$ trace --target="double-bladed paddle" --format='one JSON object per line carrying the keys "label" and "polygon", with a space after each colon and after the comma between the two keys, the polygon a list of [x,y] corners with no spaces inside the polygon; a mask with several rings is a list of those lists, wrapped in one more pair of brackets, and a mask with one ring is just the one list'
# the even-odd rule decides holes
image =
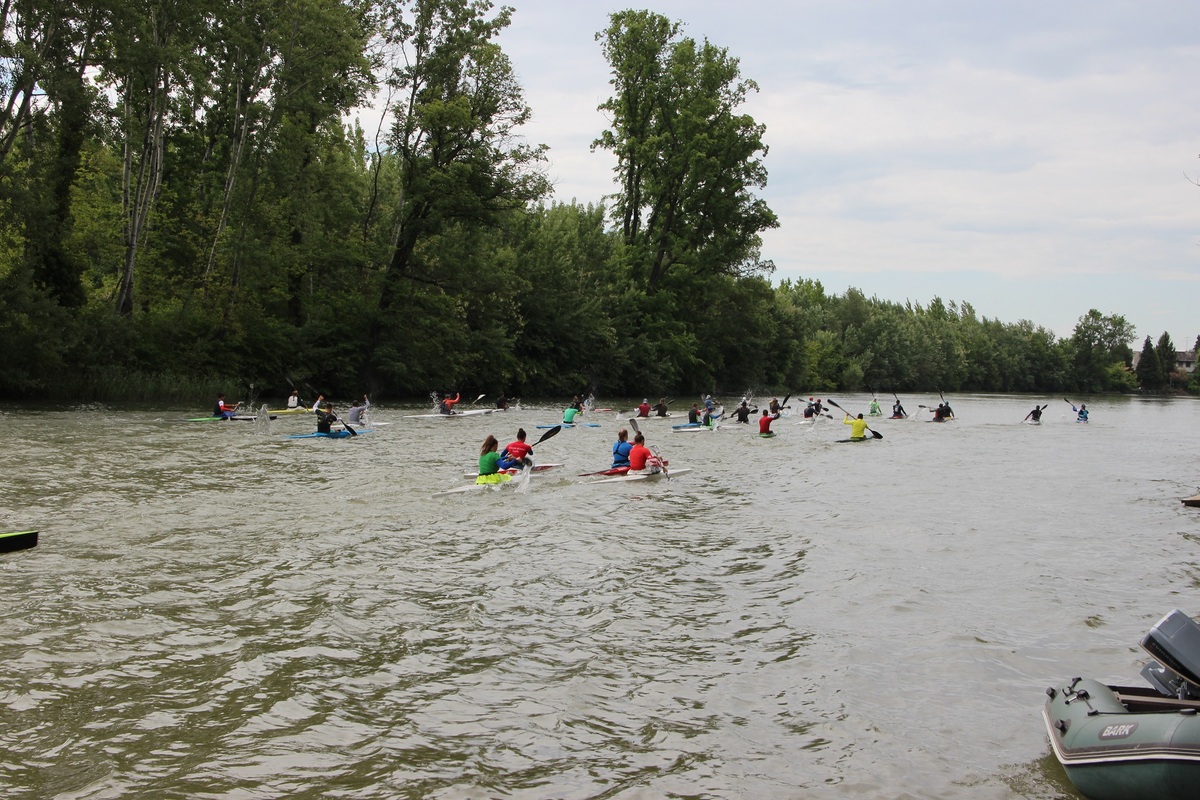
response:
{"label": "double-bladed paddle", "polygon": [[[825,400],[829,405],[842,411],[849,416],[849,412],[830,399]],[[881,440],[883,438],[882,434],[868,427],[864,428],[872,434],[874,438]]]}

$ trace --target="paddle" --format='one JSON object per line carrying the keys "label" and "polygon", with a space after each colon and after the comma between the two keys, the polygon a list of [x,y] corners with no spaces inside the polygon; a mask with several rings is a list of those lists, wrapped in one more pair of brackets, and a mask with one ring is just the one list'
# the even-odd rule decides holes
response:
{"label": "paddle", "polygon": [[481,399],[487,395],[483,394],[480,394],[475,400],[470,403],[471,406],[475,405]]}
{"label": "paddle", "polygon": [[356,436],[358,435],[354,428],[344,421],[339,419],[345,430],[349,432],[352,437]]}
{"label": "paddle", "polygon": [[562,429],[562,425],[558,425],[548,430],[532,445],[529,446],[531,450],[544,441],[558,434]]}
{"label": "paddle", "polygon": [[[849,413],[835,402],[827,398],[826,402],[831,406],[840,410],[849,415]],[[866,427],[865,429],[872,434],[875,438],[880,440],[884,437],[878,432]]]}

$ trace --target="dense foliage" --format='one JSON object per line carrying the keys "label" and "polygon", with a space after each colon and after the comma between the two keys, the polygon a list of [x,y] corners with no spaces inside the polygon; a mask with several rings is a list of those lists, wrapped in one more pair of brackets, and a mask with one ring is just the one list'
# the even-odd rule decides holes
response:
{"label": "dense foliage", "polygon": [[[531,111],[498,39],[513,12],[482,0],[115,0],[109,3],[12,0],[0,21],[0,333],[10,352],[0,375],[0,395],[11,397],[204,399],[216,388],[318,386],[326,393],[420,396],[442,389],[521,395],[574,393],[589,386],[606,395],[761,390],[1119,391],[1170,386],[1169,339],[1143,348],[1142,371],[1130,371],[1132,328],[1123,318],[1089,310],[1068,340],[1024,320],[1013,324],[979,317],[965,301],[898,305],[851,291],[832,297],[814,280],[771,282],[772,264],[760,256],[760,233],[779,222],[755,191],[767,183],[764,127],[738,109],[756,87],[726,50],[682,36],[680,25],[648,12],[615,13],[597,39],[611,67],[613,96],[601,105],[612,124],[594,143],[617,156],[617,191],[607,203],[547,204],[546,149],[519,137]],[[370,98],[387,113],[379,131],[345,121]]]}

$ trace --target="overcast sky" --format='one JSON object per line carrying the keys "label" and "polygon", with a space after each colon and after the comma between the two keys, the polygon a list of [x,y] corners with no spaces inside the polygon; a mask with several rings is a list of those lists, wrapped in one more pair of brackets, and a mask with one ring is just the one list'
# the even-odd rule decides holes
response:
{"label": "overcast sky", "polygon": [[934,297],[972,303],[978,314],[1012,323],[1025,318],[1067,337],[1089,308],[1124,315],[1136,328],[1135,351],[1144,337],[1169,332],[1178,349],[1190,349],[1200,330],[1200,194],[1200,135],[1200,2],[1041,0],[1031,2],[788,0],[607,2],[603,0],[510,0],[515,20],[501,37],[536,116],[526,135],[551,147],[549,170],[559,201],[597,202],[614,191],[611,153],[589,149],[607,121],[596,108],[611,93],[609,69],[593,36],[607,25],[609,12],[628,8],[649,9],[685,24],[683,34],[727,49],[762,90],[742,109],[766,125],[768,184],[761,194],[780,219],[779,229],[765,233],[763,254],[778,266],[773,278],[817,278],[831,295],[857,286],[869,297],[926,304]]}

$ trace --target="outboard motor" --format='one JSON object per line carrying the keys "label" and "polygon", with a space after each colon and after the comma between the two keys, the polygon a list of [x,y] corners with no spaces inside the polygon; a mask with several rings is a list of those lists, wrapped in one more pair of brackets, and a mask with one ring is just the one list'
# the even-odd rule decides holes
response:
{"label": "outboard motor", "polygon": [[1141,674],[1153,687],[1163,695],[1180,699],[1200,699],[1200,625],[1177,608],[1164,616],[1146,635],[1139,644],[1155,659],[1142,669]]}

